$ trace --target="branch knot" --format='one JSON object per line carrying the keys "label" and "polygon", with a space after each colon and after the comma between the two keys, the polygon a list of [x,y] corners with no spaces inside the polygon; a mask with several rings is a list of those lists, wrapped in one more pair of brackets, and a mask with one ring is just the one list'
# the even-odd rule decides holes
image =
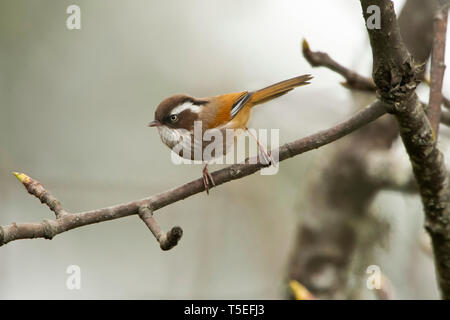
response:
{"label": "branch knot", "polygon": [[47,239],[51,240],[57,233],[55,229],[51,224],[51,221],[47,219],[46,219],[42,222],[44,233],[44,238]]}

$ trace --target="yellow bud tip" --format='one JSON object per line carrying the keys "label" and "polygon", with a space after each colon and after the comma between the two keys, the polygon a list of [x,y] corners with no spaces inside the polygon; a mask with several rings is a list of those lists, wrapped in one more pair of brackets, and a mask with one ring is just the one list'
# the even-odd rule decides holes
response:
{"label": "yellow bud tip", "polygon": [[306,39],[303,39],[302,44],[302,46],[303,50],[307,50],[309,51],[310,49],[309,44]]}
{"label": "yellow bud tip", "polygon": [[27,183],[29,181],[30,177],[29,178],[26,174],[17,172],[13,172],[14,176],[22,183]]}
{"label": "yellow bud tip", "polygon": [[314,299],[313,295],[301,284],[297,281],[295,280],[291,280],[289,283],[289,285],[293,293],[296,300],[310,300]]}

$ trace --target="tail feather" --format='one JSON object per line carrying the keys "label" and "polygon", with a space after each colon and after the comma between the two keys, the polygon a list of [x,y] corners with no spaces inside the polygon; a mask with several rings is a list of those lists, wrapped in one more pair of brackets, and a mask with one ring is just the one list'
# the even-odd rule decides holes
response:
{"label": "tail feather", "polygon": [[309,80],[311,80],[312,76],[308,74],[289,79],[261,89],[254,92],[250,100],[253,106],[254,105],[263,103],[278,97],[287,93],[296,87],[306,85],[310,83]]}

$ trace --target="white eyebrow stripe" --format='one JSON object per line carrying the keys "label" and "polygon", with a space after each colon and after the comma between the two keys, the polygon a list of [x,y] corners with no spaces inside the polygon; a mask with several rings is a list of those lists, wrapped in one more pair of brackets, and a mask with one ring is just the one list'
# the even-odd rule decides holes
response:
{"label": "white eyebrow stripe", "polygon": [[201,106],[196,105],[191,102],[186,102],[176,107],[171,111],[171,115],[178,114],[186,110],[190,110],[191,112],[198,113],[201,111]]}

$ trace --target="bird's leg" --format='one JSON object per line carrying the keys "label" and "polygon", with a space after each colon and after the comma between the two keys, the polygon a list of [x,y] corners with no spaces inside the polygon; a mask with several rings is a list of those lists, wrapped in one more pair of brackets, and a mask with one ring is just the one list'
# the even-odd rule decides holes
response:
{"label": "bird's leg", "polygon": [[261,153],[264,157],[266,161],[265,161],[269,166],[274,162],[269,151],[268,153],[264,147],[257,138],[257,137],[253,135],[251,131],[246,127],[245,128],[245,129],[256,141],[261,151]]}
{"label": "bird's leg", "polygon": [[209,186],[206,174],[205,175],[205,171],[203,168],[203,172],[202,179],[203,177],[203,182],[205,189],[206,192],[209,196]]}
{"label": "bird's leg", "polygon": [[215,185],[215,184],[214,180],[212,176],[209,172],[207,166],[209,165],[206,163],[203,169],[203,181],[205,188],[206,191],[209,196],[209,185],[210,187],[209,180],[214,187]]}

